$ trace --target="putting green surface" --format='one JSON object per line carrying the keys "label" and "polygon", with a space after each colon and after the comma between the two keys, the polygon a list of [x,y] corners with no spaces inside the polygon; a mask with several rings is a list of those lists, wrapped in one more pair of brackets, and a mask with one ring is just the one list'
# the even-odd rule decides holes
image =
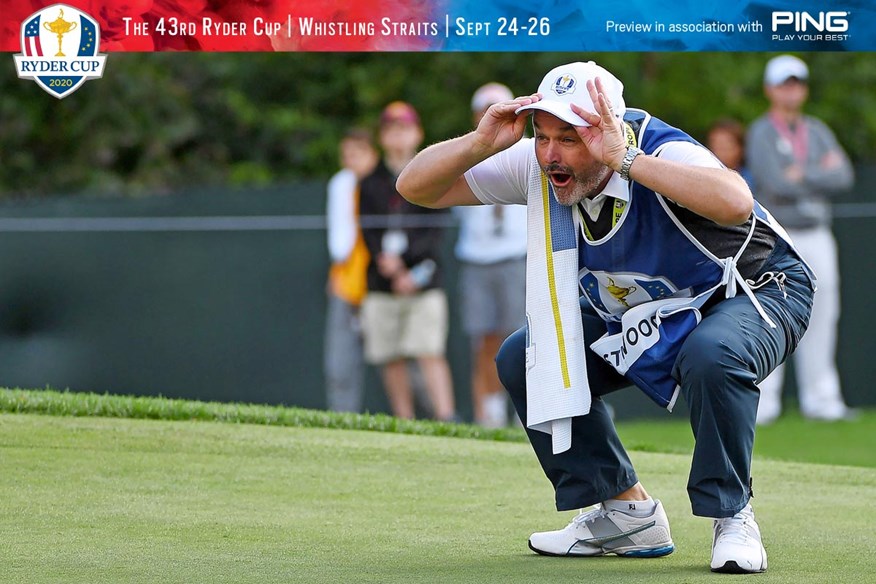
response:
{"label": "putting green surface", "polygon": [[[666,505],[678,551],[667,557],[653,560],[544,558],[530,553],[525,544],[530,531],[560,528],[573,514],[554,511],[551,490],[527,444],[361,431],[216,423],[0,414],[0,580],[15,583],[302,582],[458,583],[605,582],[694,583],[734,578],[709,573],[710,521],[691,516],[685,489],[689,455],[632,452],[643,484]],[[770,571],[755,578],[760,582],[873,582],[876,569],[876,469],[755,460],[755,507],[769,555]]]}

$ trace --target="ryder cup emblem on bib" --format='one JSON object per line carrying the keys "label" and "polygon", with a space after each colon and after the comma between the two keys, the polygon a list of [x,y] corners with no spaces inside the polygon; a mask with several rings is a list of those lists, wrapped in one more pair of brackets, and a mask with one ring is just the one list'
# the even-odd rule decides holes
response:
{"label": "ryder cup emblem on bib", "polygon": [[105,64],[106,55],[98,54],[100,39],[100,27],[96,20],[86,13],[65,4],[56,4],[36,12],[24,20],[21,29],[21,53],[14,56],[18,76],[23,79],[32,79],[45,91],[57,98],[64,98],[79,88],[86,80],[101,78]]}
{"label": "ryder cup emblem on bib", "polygon": [[677,294],[678,290],[673,284],[664,278],[657,278],[635,273],[611,273],[582,269],[579,275],[581,288],[593,307],[600,312],[603,319],[618,321],[621,315],[629,309],[640,304],[669,297]]}

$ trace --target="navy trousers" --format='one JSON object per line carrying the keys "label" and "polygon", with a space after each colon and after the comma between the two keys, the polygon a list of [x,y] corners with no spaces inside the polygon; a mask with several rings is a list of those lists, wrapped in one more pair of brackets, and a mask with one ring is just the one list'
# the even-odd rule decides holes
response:
{"label": "navy trousers", "polygon": [[[743,508],[750,498],[750,473],[759,390],[756,385],[791,354],[807,328],[814,290],[812,274],[780,238],[760,272],[785,273],[784,286],[774,281],[755,291],[756,297],[777,328],[771,328],[744,293],[715,303],[704,310],[702,321],[685,340],[672,369],[688,405],[695,444],[687,488],[694,515],[709,517],[730,517]],[[552,454],[551,435],[527,429],[528,436],[545,474],[554,486],[558,511],[584,508],[621,494],[639,481],[601,396],[631,384],[588,348],[585,357],[593,399],[590,414],[573,418],[571,449],[558,455]],[[496,358],[499,375],[521,419],[526,421],[525,328],[507,337]],[[585,339],[588,346],[605,332],[605,324],[582,298],[581,308]]]}

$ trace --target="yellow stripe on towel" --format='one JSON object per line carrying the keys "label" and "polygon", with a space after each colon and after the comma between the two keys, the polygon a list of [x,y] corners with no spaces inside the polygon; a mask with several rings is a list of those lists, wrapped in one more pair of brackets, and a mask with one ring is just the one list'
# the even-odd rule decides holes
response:
{"label": "yellow stripe on towel", "polygon": [[565,389],[569,389],[571,384],[567,361],[566,350],[555,280],[552,244],[550,204],[549,199],[550,195],[547,176],[543,172],[541,176],[542,192],[542,197],[544,208],[546,255],[547,260],[548,282],[557,338],[557,344],[559,353],[561,370]]}

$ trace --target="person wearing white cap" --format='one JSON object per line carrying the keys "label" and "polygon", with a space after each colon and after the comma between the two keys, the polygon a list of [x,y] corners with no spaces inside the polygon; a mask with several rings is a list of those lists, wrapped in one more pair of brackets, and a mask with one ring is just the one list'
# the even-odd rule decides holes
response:
{"label": "person wearing white cap", "polygon": [[[823,121],[803,113],[802,109],[808,97],[808,67],[802,60],[790,55],[780,55],[768,61],[764,74],[764,90],[770,104],[768,111],[752,123],[747,140],[747,162],[758,198],[785,227],[797,247],[818,276],[818,288],[807,335],[801,340],[794,359],[800,411],[805,417],[816,420],[833,421],[855,418],[855,411],[847,406],[843,398],[835,358],[838,322],[840,313],[837,245],[831,230],[831,197],[850,188],[854,179],[852,167],[847,156],[831,130]],[[758,424],[770,424],[780,415],[784,368],[780,366],[760,384],[761,396],[758,412]]]}
{"label": "person wearing white cap", "polygon": [[[503,340],[525,323],[526,211],[525,206],[489,206],[464,206],[453,209],[459,221],[459,234],[455,247],[455,255],[459,262],[460,304],[462,325],[471,342],[472,356],[471,384],[474,420],[477,424],[491,428],[508,426],[508,400],[497,374],[494,358]],[[471,104],[473,123],[475,127],[489,107],[495,103],[514,99],[511,90],[503,84],[492,82],[481,86],[473,94]]]}
{"label": "person wearing white cap", "polygon": [[[686,400],[696,441],[687,489],[694,515],[713,518],[712,571],[745,573],[765,571],[768,562],[751,506],[751,465],[759,382],[790,353],[806,328],[814,288],[813,275],[784,236],[784,232],[756,202],[744,180],[686,134],[641,110],[626,107],[621,80],[593,62],[564,64],[546,74],[536,93],[492,105],[474,132],[431,146],[418,154],[398,177],[398,191],[412,202],[431,207],[471,204],[523,204],[528,211],[527,325],[505,340],[496,359],[500,377],[521,417],[543,470],[554,487],[558,511],[596,506],[576,516],[565,529],[531,534],[528,547],[542,555],[660,557],[675,550],[663,503],[649,497],[619,439],[602,395],[633,384],[660,405],[671,409],[680,393]],[[566,293],[581,288],[580,306],[575,293],[570,319]],[[523,138],[530,113],[534,138]],[[542,365],[556,363],[553,377]]]}

